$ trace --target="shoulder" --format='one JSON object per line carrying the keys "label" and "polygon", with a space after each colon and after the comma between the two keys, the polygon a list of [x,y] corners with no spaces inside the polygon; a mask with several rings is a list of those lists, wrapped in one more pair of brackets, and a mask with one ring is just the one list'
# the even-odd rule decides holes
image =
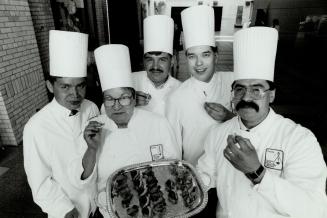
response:
{"label": "shoulder", "polygon": [[315,140],[316,140],[316,138],[312,132],[312,131],[305,127],[304,127],[300,124],[296,123],[292,120],[288,118],[286,118],[279,114],[275,114],[274,117],[276,125],[277,123],[276,128],[278,128],[285,136],[290,137],[291,137],[294,139],[298,139],[311,138]]}
{"label": "shoulder", "polygon": [[47,104],[47,105],[43,107],[43,108],[32,116],[25,125],[24,127],[24,131],[32,130],[35,129],[39,129],[44,125],[49,122],[52,116],[50,111],[51,107],[50,103]]}
{"label": "shoulder", "polygon": [[230,71],[220,71],[215,73],[217,74],[219,79],[228,83],[228,84],[232,84],[234,81],[235,77],[235,73]]}
{"label": "shoulder", "polygon": [[146,71],[136,71],[138,72],[133,72],[132,74],[132,78],[135,80],[139,80],[145,77],[146,75],[147,77]]}
{"label": "shoulder", "polygon": [[179,85],[179,87],[175,89],[172,93],[170,98],[174,100],[180,101],[181,99],[185,99],[185,95],[186,96],[190,95],[188,94],[192,88],[191,83],[190,85],[191,81],[189,79],[185,81]]}
{"label": "shoulder", "polygon": [[81,105],[81,110],[84,111],[93,111],[99,113],[99,110],[96,104],[89,100],[88,99],[84,99]]}

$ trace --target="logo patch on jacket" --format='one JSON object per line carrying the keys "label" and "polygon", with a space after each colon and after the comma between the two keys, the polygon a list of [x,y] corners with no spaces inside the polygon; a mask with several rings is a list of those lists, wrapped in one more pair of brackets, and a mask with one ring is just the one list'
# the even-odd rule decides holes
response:
{"label": "logo patch on jacket", "polygon": [[157,144],[159,145],[152,145],[150,146],[150,150],[152,158],[152,161],[155,161],[164,159],[163,149],[163,145],[161,144]]}
{"label": "logo patch on jacket", "polygon": [[282,150],[273,149],[267,148],[265,154],[265,161],[264,163],[265,167],[277,170],[282,170],[283,168],[283,162],[284,154]]}

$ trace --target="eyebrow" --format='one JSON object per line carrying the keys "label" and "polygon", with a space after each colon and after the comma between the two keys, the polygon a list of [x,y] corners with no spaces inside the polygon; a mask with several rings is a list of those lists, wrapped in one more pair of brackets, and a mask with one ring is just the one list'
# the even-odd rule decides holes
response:
{"label": "eyebrow", "polygon": [[260,87],[265,88],[265,86],[261,84],[255,84],[248,86],[247,86],[240,84],[235,84],[234,88],[235,87]]}

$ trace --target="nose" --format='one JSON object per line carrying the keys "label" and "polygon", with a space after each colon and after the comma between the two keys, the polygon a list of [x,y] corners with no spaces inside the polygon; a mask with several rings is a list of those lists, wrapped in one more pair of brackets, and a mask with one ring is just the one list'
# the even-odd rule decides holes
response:
{"label": "nose", "polygon": [[154,59],[152,63],[152,68],[156,70],[158,69],[158,65],[159,61],[155,59]]}
{"label": "nose", "polygon": [[251,89],[246,89],[246,90],[242,98],[244,101],[248,101],[252,100],[252,98]]}
{"label": "nose", "polygon": [[116,111],[120,109],[121,109],[122,106],[120,104],[118,100],[119,99],[115,99],[114,105],[112,106],[115,111],[116,109]]}
{"label": "nose", "polygon": [[196,57],[196,64],[195,62],[196,66],[201,66],[203,63],[202,59],[198,57]]}
{"label": "nose", "polygon": [[79,96],[78,95],[78,88],[77,87],[73,87],[72,89],[71,87],[71,94],[75,97]]}

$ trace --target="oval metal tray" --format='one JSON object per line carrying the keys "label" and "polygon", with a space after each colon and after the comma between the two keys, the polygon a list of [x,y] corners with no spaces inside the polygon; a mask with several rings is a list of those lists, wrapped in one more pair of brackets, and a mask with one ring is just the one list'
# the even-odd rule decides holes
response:
{"label": "oval metal tray", "polygon": [[192,165],[184,161],[176,160],[166,160],[162,161],[149,162],[132,165],[119,169],[112,174],[108,179],[106,188],[107,208],[110,217],[121,218],[130,218],[128,217],[139,218],[143,217],[150,218],[184,218],[193,216],[203,210],[207,203],[208,199],[207,193],[203,184]]}

